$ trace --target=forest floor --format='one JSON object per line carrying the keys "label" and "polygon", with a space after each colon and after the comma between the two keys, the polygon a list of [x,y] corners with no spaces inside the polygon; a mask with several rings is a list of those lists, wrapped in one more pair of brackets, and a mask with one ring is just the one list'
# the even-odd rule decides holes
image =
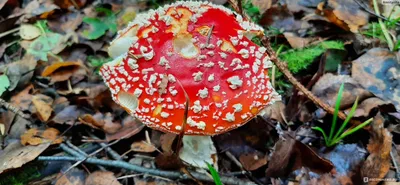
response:
{"label": "forest floor", "polygon": [[265,46],[273,64],[268,70],[271,85],[280,96],[282,101],[276,101],[244,125],[228,132],[213,136],[211,140],[194,147],[182,140],[183,136],[151,129],[128,113],[112,99],[111,93],[99,71],[102,65],[113,60],[108,51],[111,41],[140,13],[159,8],[175,1],[161,0],[136,1],[122,0],[0,0],[0,185],[41,184],[71,185],[166,184],[271,184],[275,185],[298,184],[338,184],[342,185],[361,184],[400,184],[400,36],[400,2],[376,0],[211,0],[212,3],[227,7],[264,28],[264,36],[251,39],[255,44]]}

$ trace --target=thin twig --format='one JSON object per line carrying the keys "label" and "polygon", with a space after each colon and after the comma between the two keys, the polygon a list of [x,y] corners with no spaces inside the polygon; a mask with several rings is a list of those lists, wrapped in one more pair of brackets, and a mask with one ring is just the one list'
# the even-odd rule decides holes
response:
{"label": "thin twig", "polygon": [[[188,180],[191,178],[185,174],[180,172],[170,171],[166,171],[155,169],[151,169],[139,166],[122,161],[117,161],[105,160],[94,158],[86,158],[88,159],[78,157],[56,156],[39,156],[38,159],[40,161],[80,161],[84,160],[86,163],[95,164],[112,167],[122,168],[134,171],[138,173],[142,173],[159,176],[177,180]],[[240,185],[254,185],[254,183],[250,181],[238,179],[234,177],[232,177],[221,175],[220,177],[221,181],[225,184]],[[199,173],[195,172],[190,172],[194,177],[199,180],[209,182],[214,182],[213,179],[204,174]]]}
{"label": "thin twig", "polygon": [[19,116],[25,119],[29,119],[31,117],[25,114],[17,107],[16,107],[13,105],[5,101],[4,99],[0,98],[0,106],[4,106],[7,109]]}
{"label": "thin twig", "polygon": [[[121,160],[122,158],[122,156],[120,155],[115,151],[109,147],[108,148],[107,144],[101,142],[97,143],[102,147],[104,147],[105,151],[114,159],[117,160]],[[98,137],[91,133],[88,133],[90,137],[95,139],[97,140],[101,140]]]}
{"label": "thin twig", "polygon": [[1,38],[8,35],[16,32],[20,30],[20,27],[16,27],[18,28],[15,28],[11,30],[5,31],[7,32],[0,33],[0,38]]}
{"label": "thin twig", "polygon": [[[271,60],[284,75],[289,81],[307,97],[312,101],[318,106],[325,110],[327,112],[333,115],[335,111],[335,109],[324,102],[322,101],[300,83],[291,73],[287,68],[287,64],[283,62],[277,57],[275,52],[274,51],[271,46],[268,38],[264,37],[262,41],[267,50],[267,54],[268,54]],[[338,117],[343,120],[345,120],[346,116],[343,112],[339,111],[338,113]],[[352,122],[353,125],[356,122]]]}
{"label": "thin twig", "polygon": [[[87,157],[88,155],[87,153],[82,150],[78,147],[73,144],[69,141],[66,141],[66,144],[71,148],[76,151],[80,154],[81,154],[81,157]],[[103,166],[98,165],[98,168],[103,171],[107,171],[106,170]],[[63,172],[65,173],[69,172],[67,171]]]}

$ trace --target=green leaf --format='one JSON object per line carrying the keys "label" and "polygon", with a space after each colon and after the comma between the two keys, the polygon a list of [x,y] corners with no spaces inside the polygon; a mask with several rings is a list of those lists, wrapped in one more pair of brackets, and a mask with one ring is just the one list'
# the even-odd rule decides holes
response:
{"label": "green leaf", "polygon": [[53,49],[57,46],[60,41],[60,40],[62,37],[62,35],[57,33],[47,32],[49,33],[44,34],[33,41],[27,51],[30,54],[43,61],[48,61],[48,60],[47,56],[50,51],[51,53]]}
{"label": "green leaf", "polygon": [[8,78],[5,74],[1,75],[0,76],[0,96],[5,92],[10,85],[10,82]]}
{"label": "green leaf", "polygon": [[99,38],[104,35],[108,30],[112,33],[116,33],[117,31],[116,17],[114,13],[110,10],[105,8],[96,8],[97,13],[98,12],[103,13],[106,15],[103,17],[95,18],[89,17],[85,17],[83,18],[83,22],[88,24],[92,27],[91,28],[83,31],[83,36],[88,39],[90,40],[94,40]]}
{"label": "green leaf", "polygon": [[206,162],[207,165],[209,169],[214,181],[216,185],[223,185],[220,179],[220,177],[218,173],[213,167],[212,165]]}
{"label": "green leaf", "polygon": [[101,19],[95,18],[85,17],[84,19],[83,17],[83,22],[84,22],[91,25],[91,29],[89,30],[84,30],[83,32],[83,36],[88,39],[90,40],[94,40],[99,38],[104,35],[109,28],[105,23],[100,20]]}
{"label": "green leaf", "polygon": [[40,28],[40,30],[44,33],[42,34],[49,33],[52,31],[48,28],[47,24],[47,20],[40,20],[36,22],[35,25],[36,26]]}

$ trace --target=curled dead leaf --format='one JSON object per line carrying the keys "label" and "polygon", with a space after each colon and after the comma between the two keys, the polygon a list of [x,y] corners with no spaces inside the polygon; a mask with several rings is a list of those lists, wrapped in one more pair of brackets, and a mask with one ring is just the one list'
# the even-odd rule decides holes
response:
{"label": "curled dead leaf", "polygon": [[252,153],[249,153],[243,154],[238,158],[245,169],[251,171],[256,170],[261,167],[267,164],[267,156],[263,154],[260,152],[256,152]]}
{"label": "curled dead leaf", "polygon": [[50,97],[46,96],[42,94],[36,94],[38,95],[34,95],[32,99],[32,102],[36,109],[36,111],[40,120],[45,122],[49,119],[51,115],[53,110],[52,107],[53,99]]}
{"label": "curled dead leaf", "polygon": [[85,183],[85,185],[122,185],[117,179],[114,175],[114,173],[107,171],[97,171],[92,173],[86,178]]}
{"label": "curled dead leaf", "polygon": [[37,145],[45,143],[58,144],[62,142],[63,141],[62,137],[59,137],[60,132],[57,129],[53,128],[48,128],[45,130],[39,130],[35,128],[31,128],[33,129],[30,129],[22,135],[21,136],[21,144],[24,145]]}
{"label": "curled dead leaf", "polygon": [[[380,179],[385,177],[390,168],[391,164],[391,159],[390,154],[392,147],[392,136],[388,130],[384,126],[384,118],[379,112],[374,118],[373,122],[371,124],[371,137],[367,146],[367,149],[370,154],[365,161],[361,169],[361,174],[363,177],[374,178]],[[379,183],[379,181],[369,181],[368,184],[371,185],[375,185]]]}
{"label": "curled dead leaf", "polygon": [[0,155],[0,159],[3,161],[0,164],[0,174],[7,170],[9,170],[21,167],[24,164],[29,162],[33,160],[51,145],[48,143],[41,144],[37,146],[23,146],[19,143],[15,143],[9,144]]}
{"label": "curled dead leaf", "polygon": [[131,150],[137,152],[147,153],[151,153],[157,150],[156,149],[151,143],[149,143],[145,142],[147,141],[138,141],[131,144]]}
{"label": "curled dead leaf", "polygon": [[367,24],[369,17],[367,13],[363,11],[360,7],[355,1],[349,0],[328,0],[326,5],[325,2],[321,2],[318,7],[317,13],[325,17],[331,22],[345,30],[348,30],[354,33],[357,33],[359,28]]}
{"label": "curled dead leaf", "polygon": [[282,138],[276,143],[275,150],[270,159],[266,171],[266,177],[284,177],[288,176],[291,172],[304,166],[308,168],[312,171],[321,174],[330,172],[333,168],[333,164],[328,160],[321,157],[319,155],[306,145],[295,139],[294,140],[294,136],[291,136],[290,133],[286,133],[283,138]]}

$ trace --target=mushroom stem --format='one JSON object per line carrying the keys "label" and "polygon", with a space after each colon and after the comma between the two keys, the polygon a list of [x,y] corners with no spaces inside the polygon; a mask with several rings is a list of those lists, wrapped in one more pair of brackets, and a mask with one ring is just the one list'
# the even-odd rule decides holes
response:
{"label": "mushroom stem", "polygon": [[179,153],[179,157],[184,161],[194,166],[207,169],[207,166],[206,162],[213,165],[215,169],[218,169],[217,162],[217,156],[216,149],[211,138],[211,136],[203,136],[185,135],[182,140],[183,144],[183,146],[180,151]]}

